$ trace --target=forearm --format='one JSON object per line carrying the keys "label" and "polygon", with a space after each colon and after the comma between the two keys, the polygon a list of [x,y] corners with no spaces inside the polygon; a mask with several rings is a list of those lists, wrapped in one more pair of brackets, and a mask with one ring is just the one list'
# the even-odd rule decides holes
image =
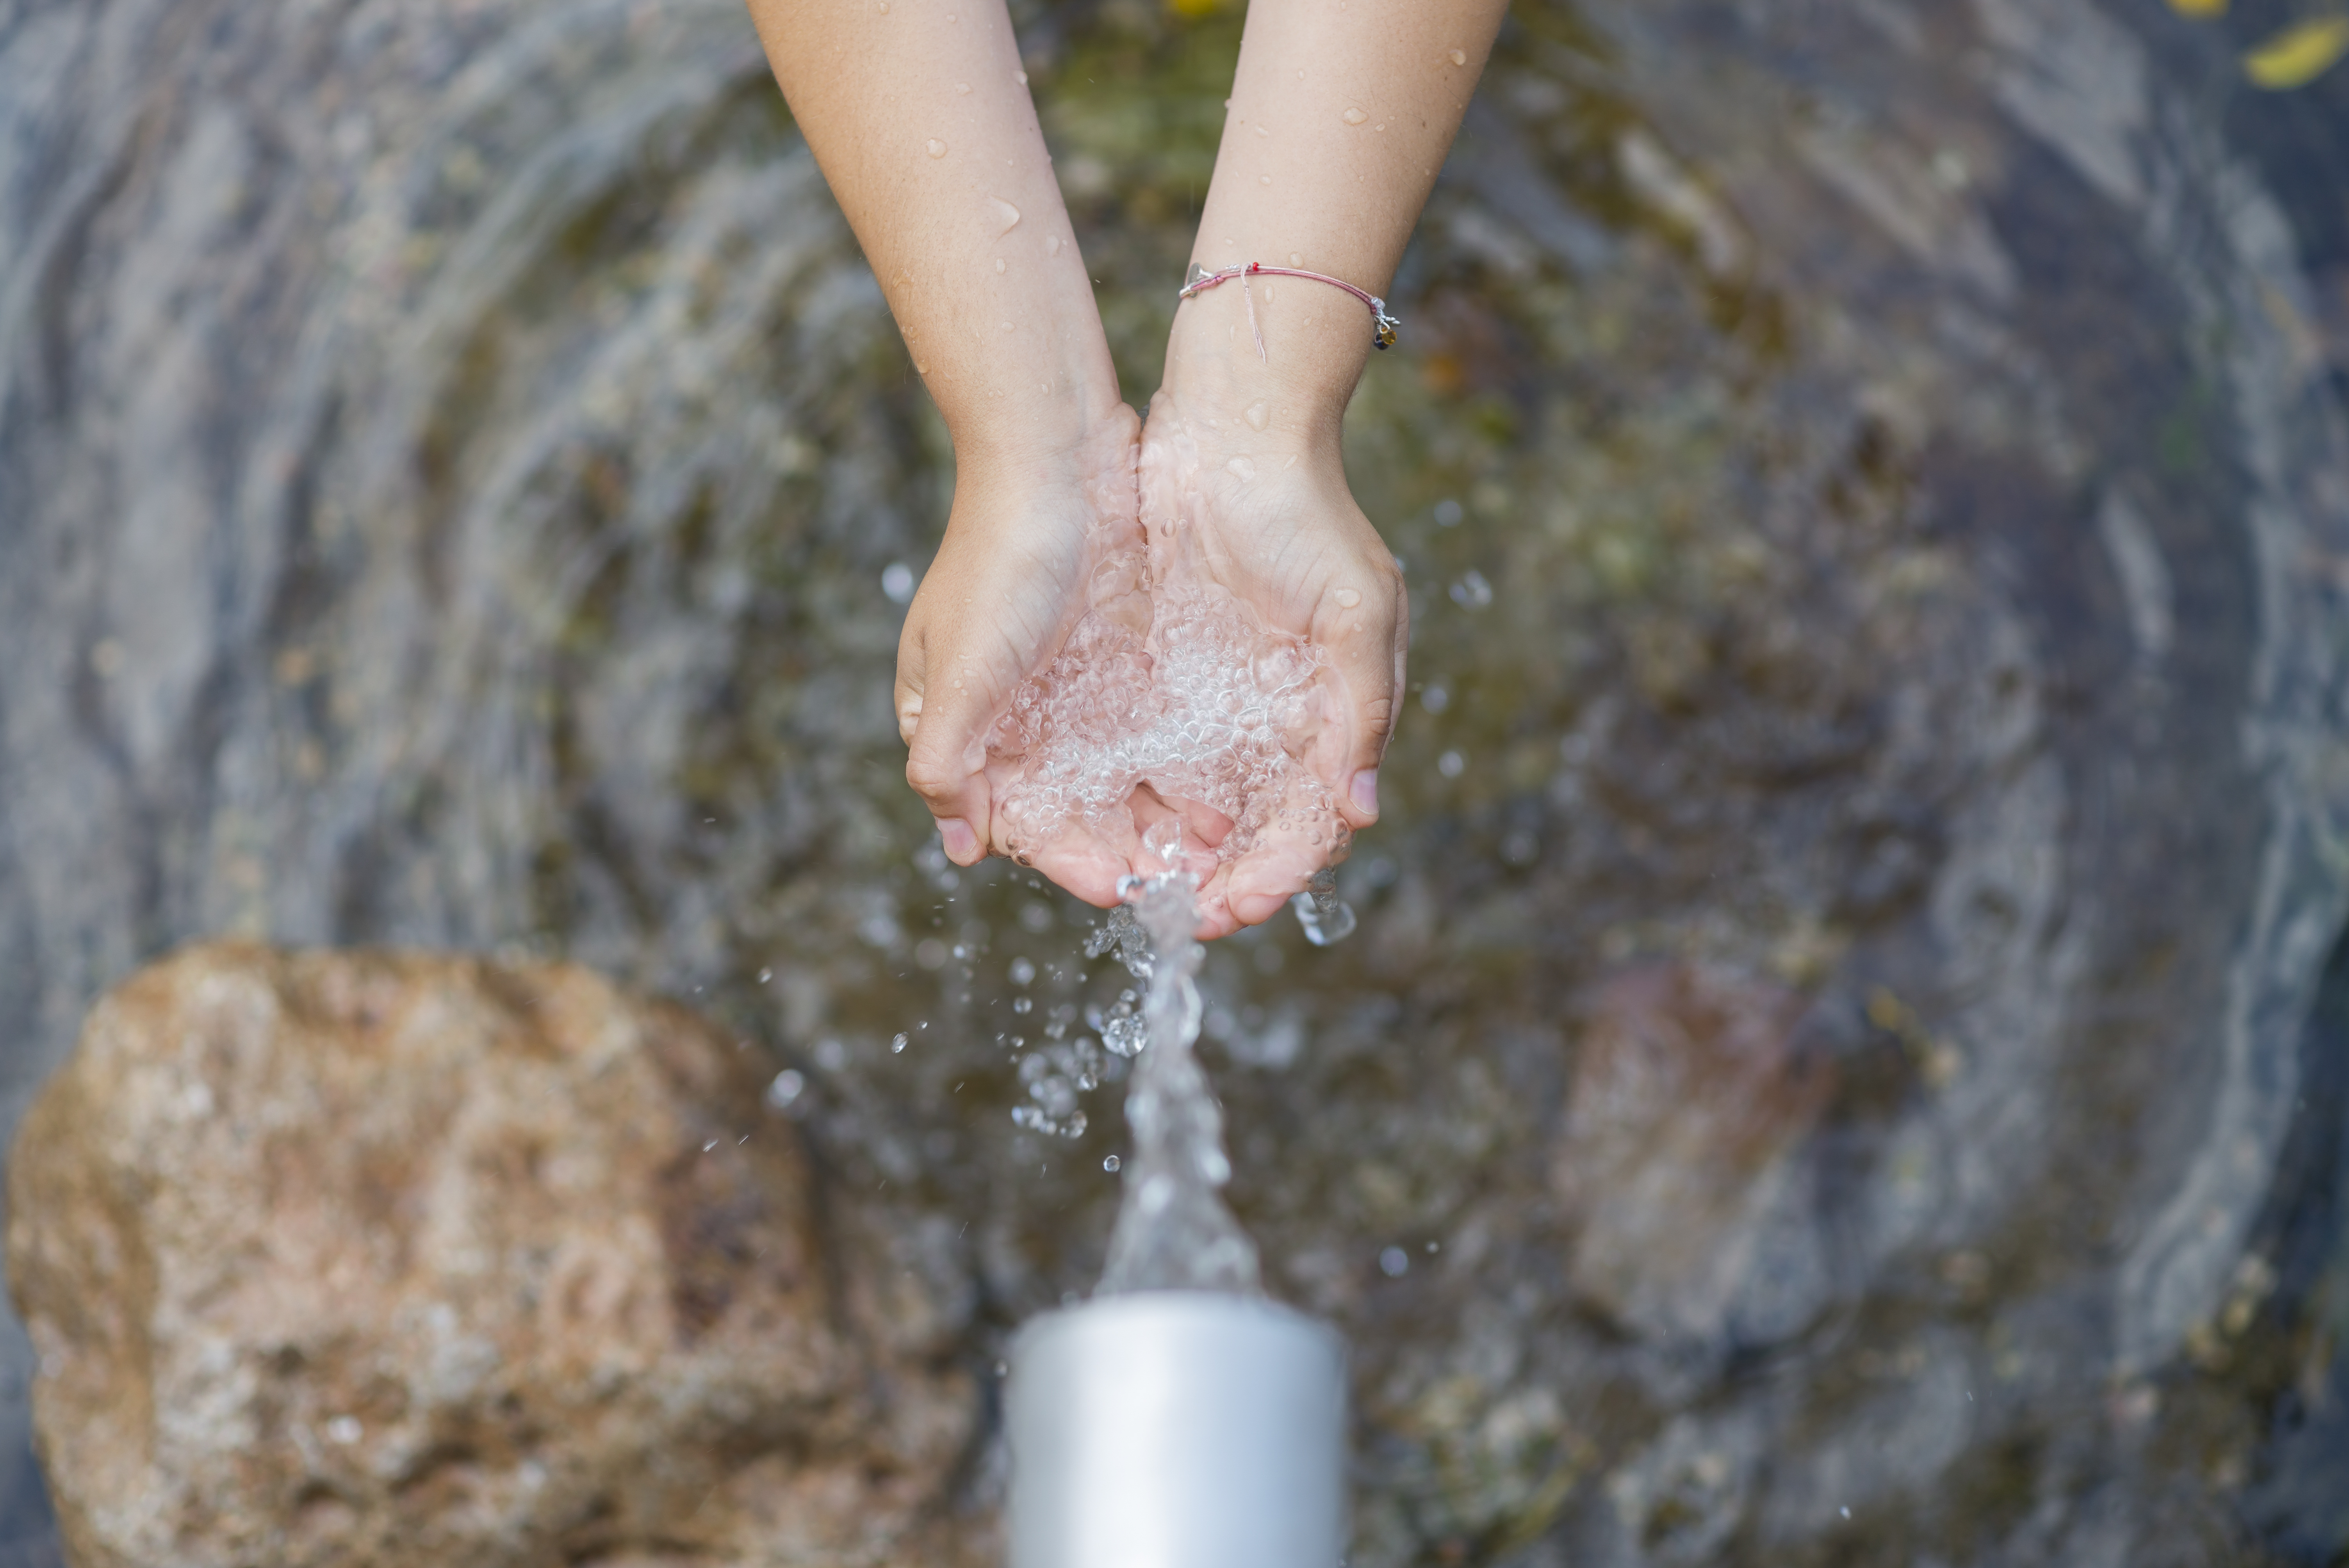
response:
{"label": "forearm", "polygon": [[750,0],[750,10],[794,116],[879,279],[919,372],[943,412],[963,463],[1032,464],[1063,452],[1118,405],[1116,380],[1087,277],[1047,155],[1002,0]]}
{"label": "forearm", "polygon": [[[1208,271],[1252,262],[1318,271],[1383,296],[1460,123],[1506,9],[1505,0],[1252,0],[1217,162],[1192,254]],[[1371,319],[1366,306],[1342,291],[1302,279],[1275,278],[1251,284],[1265,353],[1260,359],[1241,286],[1236,280],[1204,293],[1180,306],[1169,357],[1169,382],[1275,400],[1267,416],[1309,420],[1335,440],[1335,425],[1371,350]]]}

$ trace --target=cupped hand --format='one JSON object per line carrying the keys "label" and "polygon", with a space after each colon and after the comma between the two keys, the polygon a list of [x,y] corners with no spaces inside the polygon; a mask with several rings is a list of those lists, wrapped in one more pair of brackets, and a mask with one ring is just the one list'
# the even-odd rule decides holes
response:
{"label": "cupped hand", "polygon": [[[1122,403],[1077,438],[1012,455],[968,454],[961,463],[946,536],[909,608],[899,645],[895,701],[900,734],[909,748],[906,778],[937,821],[944,851],[957,865],[971,865],[1002,842],[999,810],[1011,764],[990,762],[986,741],[1019,686],[1053,659],[1088,603],[1088,584],[1103,559],[1133,549],[1138,539],[1135,469],[1140,419]],[[1030,852],[1029,862],[1096,905],[1116,903],[1116,881],[1129,868],[1100,845],[1074,836]]]}
{"label": "cupped hand", "polygon": [[[1220,584],[1273,628],[1308,639],[1328,658],[1322,722],[1298,759],[1325,788],[1350,833],[1369,826],[1378,816],[1376,777],[1401,692],[1408,640],[1408,599],[1397,562],[1352,497],[1345,480],[1335,420],[1288,423],[1265,401],[1240,407],[1229,393],[1190,393],[1169,387],[1154,397],[1140,447],[1140,511],[1156,581],[1185,573]],[[1264,828],[1245,853],[1219,864],[1197,849],[1189,857],[1203,879],[1200,936],[1209,939],[1268,919],[1335,857],[1327,838],[1317,843],[1306,829]],[[1228,820],[1203,804],[1154,798],[1135,802],[1137,824],[1171,812],[1184,818],[1185,845],[1214,846],[1231,827]],[[1132,869],[1154,872],[1144,851]]]}

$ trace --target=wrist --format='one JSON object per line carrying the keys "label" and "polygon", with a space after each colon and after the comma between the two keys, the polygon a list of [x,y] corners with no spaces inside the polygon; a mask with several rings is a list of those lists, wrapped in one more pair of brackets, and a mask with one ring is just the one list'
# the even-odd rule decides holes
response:
{"label": "wrist", "polygon": [[1259,430],[1275,427],[1314,446],[1336,444],[1345,411],[1371,352],[1371,316],[1367,307],[1346,291],[1304,278],[1260,276],[1245,281],[1235,278],[1180,303],[1170,335],[1164,385],[1186,408],[1231,411]]}

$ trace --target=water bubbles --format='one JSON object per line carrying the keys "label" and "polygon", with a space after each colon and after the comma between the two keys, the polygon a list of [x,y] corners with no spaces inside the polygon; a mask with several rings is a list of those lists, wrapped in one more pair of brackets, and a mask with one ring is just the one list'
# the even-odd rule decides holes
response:
{"label": "water bubbles", "polygon": [[1181,861],[1183,850],[1183,835],[1180,819],[1171,817],[1154,824],[1142,834],[1143,850],[1169,870],[1175,868]]}
{"label": "water bubbles", "polygon": [[1494,600],[1494,591],[1488,580],[1480,572],[1471,569],[1451,586],[1448,593],[1454,603],[1464,608],[1475,611],[1488,607]]}
{"label": "water bubbles", "polygon": [[1447,749],[1437,758],[1437,769],[1445,779],[1456,779],[1464,772],[1465,759],[1462,753],[1455,749]]}
{"label": "water bubbles", "polygon": [[942,159],[947,151],[947,142],[937,139],[928,139],[925,144],[925,150],[932,160]]}
{"label": "water bubbles", "polygon": [[909,1040],[908,1035],[901,1031],[893,1037],[890,1047],[892,1054],[901,1054],[906,1049]]}
{"label": "water bubbles", "polygon": [[797,1069],[784,1069],[777,1074],[765,1091],[765,1099],[770,1106],[778,1109],[787,1109],[801,1098],[806,1087],[804,1076]]}
{"label": "water bubbles", "polygon": [[1122,1162],[1119,1155],[1112,1154],[1104,1158],[1102,1167],[1105,1172],[1115,1174],[1121,1170]]}
{"label": "water bubbles", "polygon": [[1445,498],[1436,502],[1433,510],[1433,519],[1439,527],[1449,528],[1455,526],[1463,521],[1464,509],[1456,499]]}
{"label": "water bubbles", "polygon": [[999,198],[990,198],[990,203],[998,226],[998,237],[1008,233],[1020,222],[1022,214],[1016,206]]}
{"label": "water bubbles", "polygon": [[1467,57],[1464,51],[1461,49],[1455,48],[1449,52],[1451,62],[1456,67],[1464,67],[1467,61]]}
{"label": "water bubbles", "polygon": [[1268,403],[1258,400],[1244,411],[1244,418],[1251,428],[1260,432],[1268,428],[1270,416]]}
{"label": "water bubbles", "polygon": [[1350,126],[1358,126],[1365,122],[1369,118],[1366,112],[1358,107],[1349,107],[1340,117],[1344,123]]}
{"label": "water bubbles", "polygon": [[1291,906],[1309,942],[1319,948],[1333,945],[1352,934],[1357,924],[1357,918],[1350,906],[1331,893],[1323,898],[1309,892],[1297,893],[1291,900]]}
{"label": "water bubbles", "polygon": [[880,581],[883,593],[891,603],[902,605],[910,602],[916,588],[916,577],[910,566],[903,562],[893,562],[884,568]]}

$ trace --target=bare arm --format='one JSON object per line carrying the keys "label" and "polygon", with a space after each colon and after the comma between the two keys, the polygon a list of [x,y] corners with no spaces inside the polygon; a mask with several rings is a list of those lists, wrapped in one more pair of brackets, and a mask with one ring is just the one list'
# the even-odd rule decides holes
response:
{"label": "bare arm", "polygon": [[[1203,542],[1216,575],[1273,624],[1307,636],[1329,654],[1343,690],[1340,725],[1309,764],[1330,785],[1350,828],[1360,830],[1378,817],[1377,773],[1402,692],[1409,605],[1394,560],[1349,491],[1340,450],[1342,415],[1371,351],[1372,316],[1362,302],[1326,284],[1282,277],[1226,283],[1181,304],[1170,339],[1164,387],[1151,407],[1142,461],[1142,513],[1154,536],[1180,521]],[[1253,0],[1214,178],[1192,254],[1209,272],[1252,262],[1319,272],[1382,297],[1457,129],[1502,19],[1504,0]],[[1227,868],[1204,902],[1215,932],[1267,919],[1327,856],[1312,844],[1272,838]]]}
{"label": "bare arm", "polygon": [[1135,416],[1123,405],[1087,275],[1046,152],[1003,0],[750,0],[750,9],[792,111],[882,284],[924,381],[944,414],[957,450],[957,490],[946,537],[908,614],[899,652],[896,712],[909,751],[907,777],[938,821],[946,852],[966,865],[986,853],[992,812],[984,738],[1018,685],[1057,650],[1081,600],[1084,573],[1105,529],[1132,525]]}

